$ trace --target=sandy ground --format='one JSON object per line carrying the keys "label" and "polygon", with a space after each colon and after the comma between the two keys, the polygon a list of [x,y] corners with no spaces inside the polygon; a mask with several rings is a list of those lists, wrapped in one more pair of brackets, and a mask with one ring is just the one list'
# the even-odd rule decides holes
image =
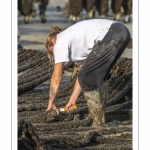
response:
{"label": "sandy ground", "polygon": [[[41,23],[38,13],[39,13],[38,6],[38,4],[35,4],[36,12],[36,16],[30,20],[29,24],[24,24],[23,17],[18,13],[18,30],[20,33],[20,40],[17,42],[22,45],[24,49],[33,49],[45,51],[46,49],[44,44],[46,35],[50,32],[50,26],[54,26],[56,25],[60,26],[63,30],[73,24],[69,19],[63,16],[63,12],[66,0],[50,0],[49,4],[48,4],[46,13],[47,21],[46,23]],[[132,49],[126,49],[122,55],[122,57],[132,58]],[[130,23],[126,24],[125,24],[129,30],[131,34],[131,38],[132,36],[132,20]],[[110,15],[106,18],[109,19],[113,19],[113,16],[110,9],[108,14]],[[84,19],[85,17],[85,13],[84,9],[81,13],[81,19]],[[62,7],[61,8],[61,10],[59,13],[56,8],[58,6]],[[98,14],[96,12],[95,18],[98,18]],[[123,18],[119,18],[121,19],[118,21],[122,22]]]}

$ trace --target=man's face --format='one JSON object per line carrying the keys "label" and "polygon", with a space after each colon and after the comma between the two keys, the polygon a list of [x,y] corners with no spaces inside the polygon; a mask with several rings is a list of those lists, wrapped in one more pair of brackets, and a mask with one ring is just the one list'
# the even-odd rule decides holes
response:
{"label": "man's face", "polygon": [[54,46],[48,46],[48,50],[51,52],[53,52]]}
{"label": "man's face", "polygon": [[49,51],[52,52],[53,52],[54,48],[54,46],[56,43],[56,38],[52,38],[51,41],[53,45],[52,46],[48,46]]}

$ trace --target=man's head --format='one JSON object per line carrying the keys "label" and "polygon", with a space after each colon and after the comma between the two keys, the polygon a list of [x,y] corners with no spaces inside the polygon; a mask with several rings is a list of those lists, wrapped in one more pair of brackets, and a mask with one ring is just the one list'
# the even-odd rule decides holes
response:
{"label": "man's head", "polygon": [[48,51],[48,57],[52,62],[54,60],[54,56],[53,53],[55,42],[56,44],[57,34],[59,34],[62,30],[57,26],[53,27],[55,28],[51,28],[52,30],[53,31],[46,36],[46,41],[45,45]]}

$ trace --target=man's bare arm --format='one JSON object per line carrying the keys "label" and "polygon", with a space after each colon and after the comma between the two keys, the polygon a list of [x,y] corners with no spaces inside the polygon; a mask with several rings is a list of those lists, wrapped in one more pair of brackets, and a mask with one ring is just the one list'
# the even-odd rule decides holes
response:
{"label": "man's bare arm", "polygon": [[79,82],[77,77],[73,91],[68,102],[65,107],[66,107],[67,112],[69,112],[73,111],[72,106],[72,105],[76,105],[76,102],[81,91],[81,88]]}
{"label": "man's bare arm", "polygon": [[62,77],[62,74],[64,63],[57,63],[56,65],[55,63],[54,70],[51,80],[50,87],[49,97],[49,101],[47,110],[51,109],[53,105],[55,99],[59,89]]}

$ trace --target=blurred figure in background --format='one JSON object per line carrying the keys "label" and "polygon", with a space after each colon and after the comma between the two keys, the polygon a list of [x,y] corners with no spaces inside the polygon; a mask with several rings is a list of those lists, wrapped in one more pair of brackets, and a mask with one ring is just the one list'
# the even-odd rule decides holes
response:
{"label": "blurred figure in background", "polygon": [[20,13],[20,14],[24,16],[24,22],[25,24],[29,23],[32,11],[33,11],[33,5],[32,0],[18,0],[18,9]]}
{"label": "blurred figure in background", "polygon": [[[39,11],[40,9],[39,16],[40,18],[42,23],[45,23],[47,19],[46,18],[46,13],[45,15],[47,4],[48,6],[49,0],[38,0],[39,3]],[[36,1],[37,1],[37,0],[36,0]]]}
{"label": "blurred figure in background", "polygon": [[129,23],[131,19],[131,16],[130,16],[132,13],[132,0],[124,0],[122,6],[123,6],[124,14],[124,23]]}
{"label": "blurred figure in background", "polygon": [[95,0],[95,5],[99,15],[99,18],[103,19],[106,18],[109,8],[108,5],[108,0]]}
{"label": "blurred figure in background", "polygon": [[90,19],[95,18],[95,17],[96,10],[99,16],[97,17],[103,19],[106,18],[110,9],[113,15],[113,17],[112,19],[116,21],[120,21],[119,20],[123,15],[123,22],[125,23],[129,23],[131,19],[132,9],[132,0],[68,0],[65,5],[64,14],[64,16],[69,18],[72,22],[76,22],[82,19],[80,15],[83,10],[87,11],[86,12],[86,17],[83,19]]}
{"label": "blurred figure in background", "polygon": [[122,15],[125,15],[122,17],[124,17],[123,21],[125,22],[123,23],[129,23],[131,18],[130,17],[130,16],[132,12],[132,0],[111,0],[111,8],[113,12],[114,16],[113,19],[117,21],[119,20]]}
{"label": "blurred figure in background", "polygon": [[90,19],[95,17],[95,13],[96,9],[95,4],[95,0],[82,0],[82,4],[84,9],[85,9],[87,13],[86,14],[86,19]]}
{"label": "blurred figure in background", "polygon": [[18,50],[22,50],[23,48],[23,47],[20,43],[19,45],[20,34],[19,30],[17,35],[18,39]]}
{"label": "blurred figure in background", "polygon": [[45,17],[46,8],[49,2],[49,0],[18,0],[18,9],[20,13],[20,14],[24,16],[24,23],[27,24],[30,22],[31,17],[34,17],[36,13],[35,6],[34,8],[34,3],[39,3],[39,16],[42,23],[45,23],[46,21],[46,15]]}
{"label": "blurred figure in background", "polygon": [[99,15],[99,18],[105,18],[107,14],[108,10],[108,0],[68,0],[65,5],[64,16],[67,17],[69,16],[69,19],[74,22],[76,22],[80,20],[81,20],[80,15],[83,10],[83,8],[86,12],[86,17],[83,19],[91,19],[95,17],[95,12],[97,11]]}
{"label": "blurred figure in background", "polygon": [[68,4],[69,8],[69,18],[72,22],[76,22],[80,20],[80,14],[83,8],[82,5],[82,0],[70,0],[67,2],[69,2]]}
{"label": "blurred figure in background", "polygon": [[69,13],[70,15],[69,10],[69,3],[68,0],[65,4],[63,14],[65,17],[69,18]]}

